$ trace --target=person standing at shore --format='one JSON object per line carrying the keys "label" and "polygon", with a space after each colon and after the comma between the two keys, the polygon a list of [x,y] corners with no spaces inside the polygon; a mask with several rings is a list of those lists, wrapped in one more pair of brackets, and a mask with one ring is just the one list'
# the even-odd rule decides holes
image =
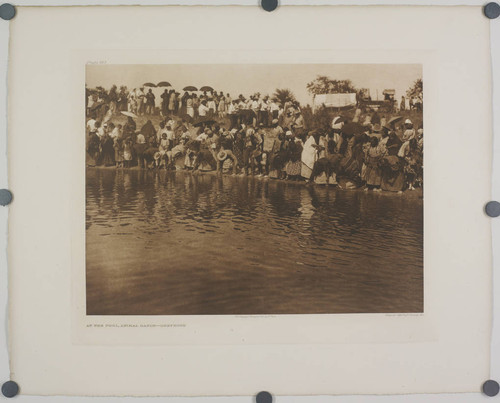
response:
{"label": "person standing at shore", "polygon": [[169,93],[167,89],[165,89],[161,96],[162,100],[161,105],[161,112],[164,117],[168,115],[169,94]]}
{"label": "person standing at shore", "polygon": [[315,163],[317,159],[317,150],[319,139],[319,133],[309,133],[307,140],[304,144],[303,149],[301,155],[301,163],[302,161],[301,170],[301,176],[307,180],[311,177],[312,171]]}
{"label": "person standing at shore", "polygon": [[152,89],[149,89],[148,93],[146,95],[146,114],[149,115],[153,115],[155,111],[155,96],[152,92]]}
{"label": "person standing at shore", "polygon": [[207,116],[212,117],[214,117],[216,113],[217,108],[213,97],[209,97],[206,105],[208,109]]}
{"label": "person standing at shore", "polygon": [[365,151],[365,161],[366,169],[364,170],[362,180],[366,181],[366,186],[365,190],[372,189],[376,191],[380,191],[381,181],[382,181],[381,174],[380,164],[381,160],[385,153],[385,148],[379,146],[379,141],[377,137],[372,137],[370,140],[370,144],[369,148]]}
{"label": "person standing at shore", "polygon": [[137,113],[139,115],[144,115],[145,111],[145,95],[143,91],[144,88],[142,87],[137,91],[136,96],[138,104]]}
{"label": "person standing at shore", "polygon": [[226,114],[226,102],[224,97],[221,92],[221,95],[219,99],[218,110],[218,114],[219,118],[224,118]]}
{"label": "person standing at shore", "polygon": [[171,114],[173,114],[175,109],[175,92],[174,90],[170,90],[168,100],[168,112]]}

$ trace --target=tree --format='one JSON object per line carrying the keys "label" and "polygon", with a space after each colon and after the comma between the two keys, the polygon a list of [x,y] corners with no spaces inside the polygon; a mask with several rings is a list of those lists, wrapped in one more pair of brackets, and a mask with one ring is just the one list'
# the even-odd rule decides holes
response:
{"label": "tree", "polygon": [[283,105],[287,102],[296,102],[296,99],[293,93],[290,89],[276,89],[273,95],[273,99],[278,102],[279,102]]}
{"label": "tree", "polygon": [[318,75],[316,79],[311,82],[307,84],[307,89],[310,94],[314,95],[334,93],[356,93],[357,90],[352,81],[347,79],[343,80],[339,80],[331,79],[330,77]]}
{"label": "tree", "polygon": [[413,98],[414,97],[418,96],[423,93],[423,83],[422,79],[417,79],[413,84],[406,92],[407,97]]}

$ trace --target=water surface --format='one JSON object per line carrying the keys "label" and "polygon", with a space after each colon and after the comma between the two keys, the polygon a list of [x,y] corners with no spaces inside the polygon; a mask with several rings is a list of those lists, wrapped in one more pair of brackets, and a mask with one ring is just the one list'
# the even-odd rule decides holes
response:
{"label": "water surface", "polygon": [[401,312],[423,312],[423,201],[416,192],[407,192],[403,195],[344,190],[254,178],[201,174],[197,176],[187,172],[166,172],[88,168],[87,173],[86,198],[86,243],[87,315],[282,314]]}

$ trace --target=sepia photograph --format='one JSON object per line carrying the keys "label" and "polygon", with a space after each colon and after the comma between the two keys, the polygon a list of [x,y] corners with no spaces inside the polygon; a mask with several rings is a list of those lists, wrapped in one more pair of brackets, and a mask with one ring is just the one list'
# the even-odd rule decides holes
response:
{"label": "sepia photograph", "polygon": [[422,313],[424,309],[423,230],[423,69],[421,64],[87,64],[85,82],[86,190],[86,315],[262,315],[396,313]]}

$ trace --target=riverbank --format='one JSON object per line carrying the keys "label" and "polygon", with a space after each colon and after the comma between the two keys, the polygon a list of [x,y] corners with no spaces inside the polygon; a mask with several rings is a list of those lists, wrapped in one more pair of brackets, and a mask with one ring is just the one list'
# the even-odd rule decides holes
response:
{"label": "riverbank", "polygon": [[195,172],[191,170],[177,169],[179,170],[170,170],[151,168],[139,168],[138,166],[127,168],[118,168],[114,166],[97,166],[95,167],[87,167],[88,170],[121,171],[125,172],[129,171],[136,172],[174,174],[188,174],[194,176],[204,175],[230,177],[240,179],[252,179],[260,181],[267,181],[275,183],[284,183],[296,186],[306,186],[328,188],[346,191],[366,191],[370,193],[379,194],[384,196],[389,195],[400,197],[416,199],[423,199],[423,188],[418,188],[412,191],[408,190],[401,192],[379,191],[365,190],[365,187],[352,187],[346,186],[346,182],[341,180],[339,185],[331,183],[327,187],[325,183],[318,183],[310,184],[303,180],[277,179],[262,175],[252,175],[238,174],[234,175],[230,173],[225,173],[219,174],[215,171],[200,170]]}

